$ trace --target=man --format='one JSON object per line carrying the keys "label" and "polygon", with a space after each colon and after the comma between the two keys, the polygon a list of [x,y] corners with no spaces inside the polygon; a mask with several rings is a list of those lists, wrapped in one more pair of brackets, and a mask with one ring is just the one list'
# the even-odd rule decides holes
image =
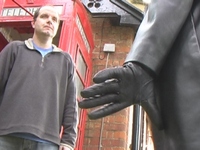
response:
{"label": "man", "polygon": [[82,108],[90,108],[102,105],[105,106],[88,114],[91,119],[95,119],[109,115],[133,104],[138,104],[142,106],[149,116],[153,124],[153,130],[155,150],[199,150],[200,144],[200,130],[199,126],[200,120],[200,69],[200,48],[199,44],[200,36],[200,0],[152,0],[150,4],[143,20],[139,28],[134,42],[130,52],[123,66],[116,68],[112,68],[101,71],[93,78],[96,84],[82,91],[82,95],[85,99],[78,104]]}
{"label": "man", "polygon": [[[59,25],[59,14],[53,6],[43,6],[35,12],[32,23],[34,30],[33,38],[25,41],[15,41],[10,43],[4,48],[0,54],[0,150],[74,150],[77,134],[77,124],[78,120],[77,115],[77,110],[76,93],[74,77],[74,64],[69,54],[64,52],[53,44],[52,41],[57,32]],[[63,129],[61,139],[60,138],[61,126]]]}

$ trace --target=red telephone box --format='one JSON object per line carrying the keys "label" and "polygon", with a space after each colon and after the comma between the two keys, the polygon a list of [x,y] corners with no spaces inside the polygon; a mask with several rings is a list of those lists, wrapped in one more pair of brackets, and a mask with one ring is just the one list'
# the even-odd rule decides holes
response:
{"label": "red telephone box", "polygon": [[[94,46],[91,27],[89,21],[87,17],[87,13],[85,9],[80,0],[33,0],[0,0],[0,47],[0,52],[6,44],[11,41],[16,40],[24,40],[30,38],[33,34],[33,30],[31,26],[32,16],[31,16],[38,7],[45,5],[54,5],[59,12],[61,17],[61,23],[57,34],[54,39],[53,43],[65,51],[69,52],[74,60],[76,67],[76,76],[77,96],[77,100],[81,100],[80,94],[79,94],[82,89],[90,84],[92,69],[92,65],[91,56]],[[78,137],[77,141],[76,150],[82,150],[83,141],[84,135],[86,116],[85,110],[79,109],[79,116]]]}

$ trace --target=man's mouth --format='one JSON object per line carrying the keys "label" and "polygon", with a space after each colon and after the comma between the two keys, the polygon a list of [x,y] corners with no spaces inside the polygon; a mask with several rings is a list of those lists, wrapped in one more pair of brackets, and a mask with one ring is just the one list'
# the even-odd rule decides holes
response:
{"label": "man's mouth", "polygon": [[44,26],[44,28],[48,29],[53,30],[53,28],[49,26]]}

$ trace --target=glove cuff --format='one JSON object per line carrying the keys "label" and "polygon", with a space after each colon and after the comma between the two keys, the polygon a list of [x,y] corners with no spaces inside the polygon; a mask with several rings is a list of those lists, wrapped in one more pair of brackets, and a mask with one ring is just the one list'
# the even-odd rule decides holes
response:
{"label": "glove cuff", "polygon": [[124,67],[127,66],[131,67],[132,69],[133,65],[137,65],[138,66],[153,78],[157,77],[156,76],[156,73],[146,66],[138,62],[130,61],[131,62],[127,62],[123,64]]}

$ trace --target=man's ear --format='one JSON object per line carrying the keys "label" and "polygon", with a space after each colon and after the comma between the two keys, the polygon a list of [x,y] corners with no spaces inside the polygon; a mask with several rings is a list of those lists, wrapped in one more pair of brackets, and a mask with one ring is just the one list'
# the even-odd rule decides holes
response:
{"label": "man's ear", "polygon": [[35,28],[35,21],[33,21],[35,20],[31,21],[32,28]]}

